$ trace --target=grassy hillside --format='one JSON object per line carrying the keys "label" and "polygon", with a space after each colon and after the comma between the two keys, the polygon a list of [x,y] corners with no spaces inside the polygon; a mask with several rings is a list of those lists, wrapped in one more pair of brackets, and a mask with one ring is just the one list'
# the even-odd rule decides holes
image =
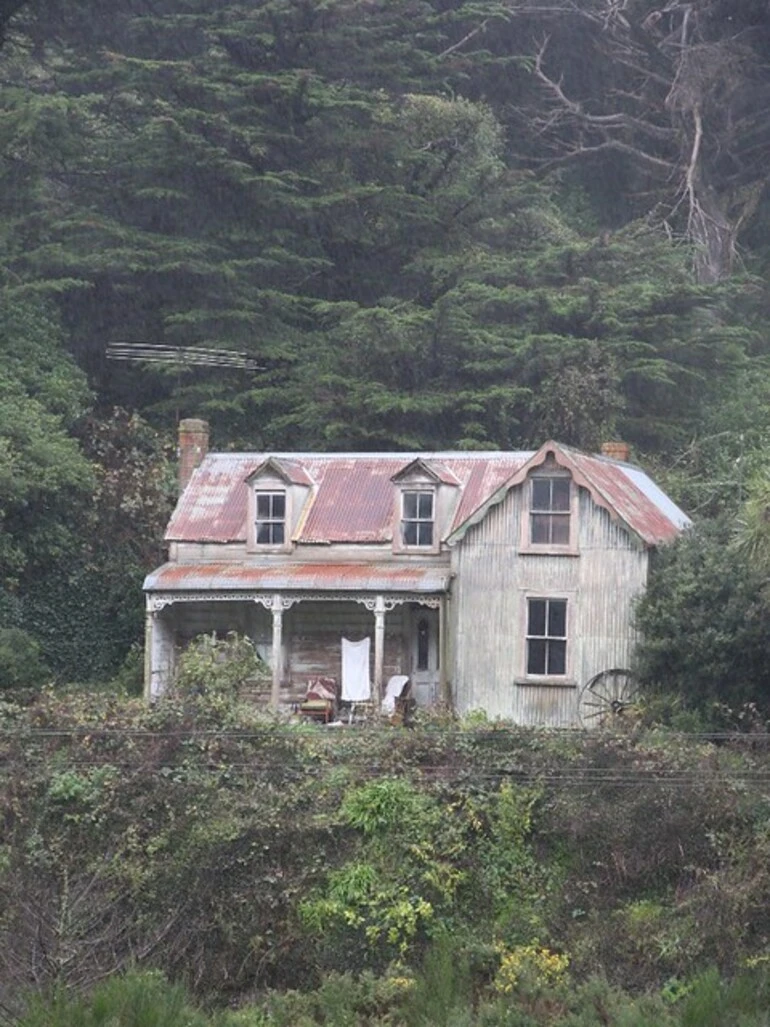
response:
{"label": "grassy hillside", "polygon": [[[707,992],[714,1010],[742,995],[747,1017],[765,987],[762,968],[770,959],[770,760],[764,735],[711,740],[652,729],[588,735],[515,729],[507,725],[431,721],[411,729],[333,729],[263,720],[219,701],[163,702],[151,709],[115,697],[50,694],[25,707],[3,704],[3,844],[0,853],[0,1007],[13,1023],[31,996],[58,993],[62,1018],[73,995],[90,993],[126,971],[157,971],[207,1007],[244,1007],[243,1024],[534,1024],[712,1022],[680,1019]],[[176,1025],[168,1016],[147,1024]]]}

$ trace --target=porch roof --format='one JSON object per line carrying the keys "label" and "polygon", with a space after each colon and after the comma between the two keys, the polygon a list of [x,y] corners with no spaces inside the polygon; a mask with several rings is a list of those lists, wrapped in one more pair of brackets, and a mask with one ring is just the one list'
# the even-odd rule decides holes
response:
{"label": "porch roof", "polygon": [[238,591],[279,592],[284,591],[398,593],[435,594],[448,592],[451,574],[448,568],[422,565],[399,565],[376,563],[319,563],[259,565],[236,562],[204,562],[200,563],[167,563],[148,575],[144,583],[145,592],[207,592]]}

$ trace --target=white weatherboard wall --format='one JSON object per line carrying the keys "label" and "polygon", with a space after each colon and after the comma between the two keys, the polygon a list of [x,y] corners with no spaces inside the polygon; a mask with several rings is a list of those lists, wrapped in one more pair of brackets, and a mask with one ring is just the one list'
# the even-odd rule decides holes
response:
{"label": "white weatherboard wall", "polygon": [[[453,554],[454,577],[451,607],[453,642],[453,696],[459,714],[482,708],[490,718],[506,718],[522,724],[559,727],[578,725],[578,698],[583,687],[598,671],[628,667],[633,646],[633,603],[645,586],[649,553],[581,488],[579,495],[578,555],[521,554],[519,550],[524,487],[513,488],[502,503],[497,506],[456,545]],[[571,685],[520,684],[525,668],[526,596],[565,597],[568,602],[568,639]]]}

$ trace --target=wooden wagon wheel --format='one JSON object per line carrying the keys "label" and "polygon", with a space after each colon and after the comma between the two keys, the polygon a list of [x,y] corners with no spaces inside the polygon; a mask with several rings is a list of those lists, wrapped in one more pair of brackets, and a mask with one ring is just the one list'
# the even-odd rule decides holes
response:
{"label": "wooden wagon wheel", "polygon": [[578,715],[584,727],[594,727],[606,725],[618,717],[622,717],[634,704],[639,694],[639,684],[629,670],[616,668],[600,672],[590,679],[581,692],[578,704]]}

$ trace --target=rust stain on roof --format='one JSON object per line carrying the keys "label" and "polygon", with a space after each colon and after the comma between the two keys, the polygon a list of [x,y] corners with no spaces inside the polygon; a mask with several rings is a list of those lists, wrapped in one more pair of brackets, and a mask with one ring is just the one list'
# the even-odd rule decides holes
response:
{"label": "rust stain on roof", "polygon": [[266,591],[285,590],[308,591],[376,591],[418,593],[441,593],[447,590],[449,583],[449,568],[413,565],[322,563],[256,565],[251,563],[208,562],[204,563],[167,563],[148,576],[144,584],[145,591]]}
{"label": "rust stain on roof", "polygon": [[[460,530],[471,518],[478,519],[485,507],[536,456],[533,452],[444,453],[336,454],[209,454],[193,475],[172,516],[166,535],[168,541],[228,543],[247,541],[248,477],[257,469],[271,462],[284,468],[291,482],[309,487],[295,542],[313,544],[356,543],[383,544],[391,542],[396,515],[396,487],[391,479],[417,460],[434,469],[440,468],[440,481],[459,492],[452,525],[446,525],[445,538]],[[604,457],[589,455],[554,443],[549,445],[560,451],[605,505],[649,546],[670,540],[690,522],[640,468]]]}
{"label": "rust stain on roof", "polygon": [[595,485],[603,495],[614,512],[647,544],[653,546],[673,540],[689,522],[682,513],[654,484],[640,469],[605,458],[591,457],[572,451],[571,455],[587,479]]}

